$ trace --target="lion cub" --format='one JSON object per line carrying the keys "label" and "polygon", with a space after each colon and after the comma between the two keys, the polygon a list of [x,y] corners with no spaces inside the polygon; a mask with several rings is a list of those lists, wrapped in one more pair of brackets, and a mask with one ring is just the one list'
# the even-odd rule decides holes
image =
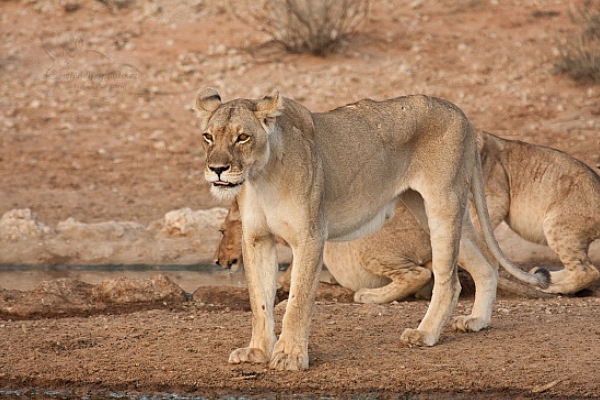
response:
{"label": "lion cub", "polygon": [[[584,289],[599,278],[599,272],[588,257],[589,245],[600,237],[600,176],[584,163],[563,152],[546,147],[513,140],[507,140],[486,132],[478,132],[478,147],[481,157],[486,197],[491,222],[495,228],[504,220],[512,230],[528,241],[549,246],[557,254],[564,265],[564,269],[550,272],[551,284],[543,292],[559,294],[572,294]],[[477,216],[472,213],[474,224],[480,234]]]}

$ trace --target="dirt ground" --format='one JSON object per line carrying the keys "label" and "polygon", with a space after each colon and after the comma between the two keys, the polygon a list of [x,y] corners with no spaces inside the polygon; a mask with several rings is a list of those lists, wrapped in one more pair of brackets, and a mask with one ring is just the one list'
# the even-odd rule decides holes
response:
{"label": "dirt ground", "polygon": [[[251,326],[247,295],[244,289],[227,287],[199,288],[187,302],[175,287],[163,284],[162,295],[145,302],[136,302],[114,295],[97,296],[97,288],[65,281],[60,289],[50,284],[28,293],[0,293],[0,309],[7,311],[10,301],[21,309],[12,309],[13,315],[0,320],[0,358],[0,397],[21,398],[44,391],[59,398],[101,398],[154,396],[158,398],[293,398],[407,398],[416,399],[439,398],[523,399],[528,398],[599,398],[600,382],[597,378],[600,329],[595,322],[600,314],[600,297],[586,297],[527,300],[503,295],[497,302],[492,327],[476,334],[456,333],[445,327],[439,344],[431,348],[405,348],[399,345],[399,335],[405,327],[417,325],[427,308],[425,301],[396,302],[388,305],[359,305],[350,303],[350,293],[338,286],[322,284],[314,311],[309,349],[311,363],[309,371],[291,373],[275,372],[262,365],[231,365],[226,362],[230,351],[248,344]],[[455,314],[469,313],[473,296],[462,296]],[[276,306],[276,321],[280,324],[285,302]],[[70,303],[56,295],[69,292]],[[139,285],[127,284],[129,294]]]}
{"label": "dirt ground", "polygon": [[[209,196],[202,174],[203,156],[191,104],[198,89],[206,85],[217,87],[224,98],[264,96],[275,85],[284,96],[297,99],[314,111],[322,111],[367,97],[378,99],[418,93],[445,98],[460,106],[477,127],[511,139],[519,139],[568,151],[594,168],[600,165],[600,87],[580,84],[552,73],[560,45],[578,28],[569,21],[569,0],[461,0],[373,1],[368,22],[341,53],[327,58],[285,54],[260,45],[266,37],[231,15],[226,2],[212,0],[118,1],[4,0],[0,4],[0,215],[12,209],[30,208],[49,226],[72,217],[81,222],[133,221],[147,226],[171,210],[186,207],[196,210],[224,206]],[[251,321],[244,288],[207,287],[190,294],[168,285],[171,295],[155,297],[156,286],[146,287],[142,297],[119,301],[91,286],[71,281],[45,284],[30,292],[0,290],[0,398],[74,398],[137,397],[176,398],[246,396],[277,398],[289,396],[363,398],[600,398],[600,325],[600,294],[592,289],[580,297],[529,299],[500,295],[490,329],[474,334],[459,334],[445,327],[439,345],[424,349],[403,348],[398,340],[403,328],[416,326],[428,307],[426,301],[409,301],[380,306],[350,304],[350,294],[337,286],[322,285],[311,328],[310,370],[296,373],[272,372],[263,366],[227,365],[229,352],[249,342]],[[472,299],[467,292],[454,313],[469,313]],[[284,307],[277,307],[278,322]]]}

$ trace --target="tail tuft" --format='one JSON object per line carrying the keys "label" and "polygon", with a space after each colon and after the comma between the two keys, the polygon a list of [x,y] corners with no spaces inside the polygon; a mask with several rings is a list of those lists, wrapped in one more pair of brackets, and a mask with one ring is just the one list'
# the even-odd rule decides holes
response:
{"label": "tail tuft", "polygon": [[551,282],[551,277],[550,273],[547,269],[543,268],[539,268],[534,272],[534,276],[536,276],[538,281],[538,286],[543,289],[547,289],[550,286]]}

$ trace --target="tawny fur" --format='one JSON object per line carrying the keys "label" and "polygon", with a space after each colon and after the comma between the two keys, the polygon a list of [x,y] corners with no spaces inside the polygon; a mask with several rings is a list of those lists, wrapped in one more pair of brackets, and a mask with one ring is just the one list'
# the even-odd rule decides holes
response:
{"label": "tawny fur", "polygon": [[[588,257],[589,245],[600,237],[600,176],[582,162],[563,152],[546,147],[513,140],[507,140],[481,131],[478,135],[478,146],[481,158],[486,195],[490,219],[494,228],[504,220],[512,230],[528,241],[549,246],[560,257],[565,269],[550,272],[552,285],[542,291],[555,294],[573,294],[585,288],[598,279],[600,273]],[[479,223],[474,226],[479,229]]]}

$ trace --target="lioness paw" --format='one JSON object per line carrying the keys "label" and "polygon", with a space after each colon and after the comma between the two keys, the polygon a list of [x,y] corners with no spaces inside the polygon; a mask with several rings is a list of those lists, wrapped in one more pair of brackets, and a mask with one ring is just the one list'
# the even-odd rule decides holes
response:
{"label": "lioness paw", "polygon": [[416,329],[406,328],[401,336],[401,343],[408,347],[419,347],[432,346],[436,344],[438,340],[432,335],[427,334],[426,332]]}
{"label": "lioness paw", "polygon": [[299,354],[287,354],[283,352],[279,352],[274,354],[273,358],[270,363],[269,367],[276,370],[283,371],[285,370],[290,371],[295,371],[304,370],[308,369],[309,364],[308,360],[308,356]]}
{"label": "lioness paw", "polygon": [[452,326],[453,330],[457,331],[466,332],[477,332],[483,329],[488,327],[489,323],[481,318],[473,318],[469,316],[459,316],[454,318],[452,322]]}
{"label": "lioness paw", "polygon": [[246,362],[253,363],[268,363],[269,359],[266,353],[262,350],[258,348],[252,348],[249,347],[245,348],[240,348],[233,351],[230,355],[228,363],[237,364]]}

